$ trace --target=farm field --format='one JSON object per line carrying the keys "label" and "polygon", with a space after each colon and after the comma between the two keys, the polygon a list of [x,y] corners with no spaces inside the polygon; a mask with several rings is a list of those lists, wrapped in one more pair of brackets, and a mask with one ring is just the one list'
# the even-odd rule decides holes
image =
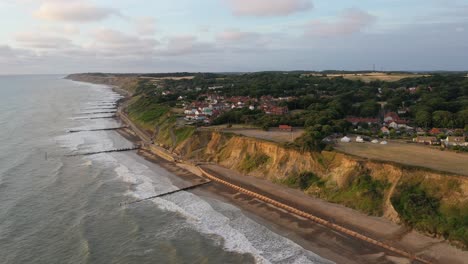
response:
{"label": "farm field", "polygon": [[[389,82],[398,81],[405,78],[411,78],[426,77],[431,75],[416,74],[406,73],[394,73],[374,72],[370,72],[368,73],[362,73],[352,74],[348,73],[344,74],[327,74],[327,78],[333,78],[342,77],[346,79],[353,80],[360,80],[364,82],[370,82],[379,80],[380,81],[387,81]],[[321,76],[321,74],[313,74],[311,75],[317,76]]]}
{"label": "farm field", "polygon": [[304,130],[302,129],[294,129],[293,132],[281,131],[276,128],[270,129],[269,131],[265,131],[260,129],[254,128],[235,128],[237,127],[229,128],[224,128],[214,126],[207,128],[202,128],[208,130],[213,130],[217,129],[223,132],[227,132],[255,138],[272,141],[282,143],[287,142],[291,142],[303,134]]}
{"label": "farm field", "polygon": [[361,157],[378,160],[395,162],[407,165],[422,167],[442,171],[468,176],[468,154],[464,153],[459,153],[448,151],[442,151],[436,148],[417,144],[406,143],[394,141],[389,141],[387,145],[373,144],[368,142],[364,143],[355,143],[353,137],[353,142],[349,143],[344,143],[340,142],[336,144],[335,149],[350,154]]}

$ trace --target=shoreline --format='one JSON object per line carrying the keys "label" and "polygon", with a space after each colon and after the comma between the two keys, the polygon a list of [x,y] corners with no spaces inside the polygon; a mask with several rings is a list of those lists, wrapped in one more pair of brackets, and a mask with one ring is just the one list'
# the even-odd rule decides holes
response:
{"label": "shoreline", "polygon": [[[220,199],[237,206],[257,221],[261,222],[278,233],[282,234],[307,249],[325,258],[338,263],[422,263],[420,262],[412,262],[406,258],[360,240],[332,230],[326,227],[308,220],[267,203],[218,183],[214,183],[191,191],[202,196]],[[163,149],[157,151],[138,151],[138,154],[148,160],[157,164],[185,181],[193,181],[203,174],[195,164],[174,162],[178,157],[168,158],[169,153]],[[448,245],[442,241],[425,237],[432,244],[442,244],[443,247],[435,252],[425,243],[406,241],[407,247],[412,250],[422,251],[424,258],[429,259],[435,263],[462,263],[467,255],[455,251],[441,255],[439,250],[446,250]],[[215,174],[217,178],[227,179],[231,182],[237,180],[237,183],[254,179],[248,176],[238,175],[231,177],[234,172],[224,169],[231,175],[225,176],[219,171],[209,171]],[[138,132],[131,129],[136,125],[130,123],[128,128],[117,131],[123,136],[134,143],[139,140]],[[346,210],[356,212],[352,217],[363,218],[374,218],[364,215],[360,215],[354,210],[319,200],[325,205],[332,207],[324,209]],[[359,232],[381,238],[382,234],[373,233],[372,230],[356,229],[356,225],[350,224],[349,227]],[[341,225],[350,223],[349,219],[332,219],[332,223],[337,222]],[[326,219],[330,217],[319,209],[312,213]],[[127,98],[128,93],[121,94],[123,90],[110,87],[115,91]],[[392,223],[395,226],[399,227],[397,231],[405,236],[408,231],[400,231],[402,227]],[[411,231],[412,235],[419,239],[421,235]],[[276,189],[282,189],[287,188],[275,184]],[[119,107],[125,99],[118,101]],[[251,188],[260,186],[247,186]]]}

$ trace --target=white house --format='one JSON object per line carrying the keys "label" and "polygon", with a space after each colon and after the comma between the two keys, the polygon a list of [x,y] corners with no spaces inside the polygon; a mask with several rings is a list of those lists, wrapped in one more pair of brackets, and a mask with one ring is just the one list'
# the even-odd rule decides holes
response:
{"label": "white house", "polygon": [[467,143],[464,137],[449,136],[444,140],[442,140],[443,144],[446,146],[468,146],[468,141]]}
{"label": "white house", "polygon": [[352,140],[348,137],[346,136],[342,138],[341,139],[340,141],[344,143],[350,143],[351,141]]}

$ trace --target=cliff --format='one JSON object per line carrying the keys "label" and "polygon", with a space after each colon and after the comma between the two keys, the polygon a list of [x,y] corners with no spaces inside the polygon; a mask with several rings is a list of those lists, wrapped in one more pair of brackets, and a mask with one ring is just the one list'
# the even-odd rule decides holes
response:
{"label": "cliff", "polygon": [[371,215],[382,216],[398,223],[402,223],[428,234],[447,238],[462,246],[468,245],[467,221],[468,215],[468,179],[462,176],[446,174],[421,168],[413,168],[395,164],[361,159],[337,152],[305,153],[271,142],[235,135],[214,132],[198,131],[180,143],[176,143],[175,153],[188,160],[214,162],[226,167],[252,176],[268,179],[279,184],[285,184],[291,187],[301,189],[308,194],[353,208]]}

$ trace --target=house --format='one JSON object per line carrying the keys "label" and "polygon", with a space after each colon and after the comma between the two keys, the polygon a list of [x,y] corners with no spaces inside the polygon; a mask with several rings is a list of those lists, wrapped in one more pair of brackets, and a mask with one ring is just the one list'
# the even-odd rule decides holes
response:
{"label": "house", "polygon": [[408,92],[411,94],[415,94],[417,91],[417,87],[410,87],[409,89],[408,87]]}
{"label": "house", "polygon": [[393,112],[391,112],[387,113],[384,117],[384,122],[388,123],[389,122],[400,120],[400,119],[397,113]]}
{"label": "house", "polygon": [[351,141],[352,140],[348,137],[346,136],[342,138],[341,139],[340,141],[344,143],[350,143]]}
{"label": "house", "polygon": [[426,132],[425,130],[421,128],[417,128],[416,131],[417,135],[422,136],[423,136],[427,133]]}
{"label": "house", "polygon": [[414,142],[422,144],[431,145],[439,145],[440,143],[437,139],[436,137],[430,136],[419,136],[415,138],[414,137],[413,142]]}
{"label": "house", "polygon": [[431,135],[438,135],[444,132],[440,129],[438,128],[433,128],[427,132]]}
{"label": "house", "polygon": [[367,123],[368,125],[377,124],[379,123],[379,119],[377,118],[370,118],[352,117],[346,117],[345,120],[351,123],[355,126],[359,124],[360,123]]}
{"label": "house", "polygon": [[386,135],[390,134],[390,130],[386,127],[385,126],[380,129],[382,133]]}
{"label": "house", "polygon": [[215,90],[222,89],[225,87],[223,86],[212,86],[207,88],[210,90]]}
{"label": "house", "polygon": [[289,112],[287,107],[272,106],[266,109],[265,108],[265,113],[271,115],[284,115],[289,113],[287,112]]}
{"label": "house", "polygon": [[390,128],[397,129],[399,128],[397,123],[394,121],[390,122],[388,125]]}
{"label": "house", "polygon": [[279,130],[284,131],[292,132],[293,131],[293,127],[288,125],[279,125]]}
{"label": "house", "polygon": [[448,147],[451,146],[468,146],[468,142],[466,142],[465,137],[448,136],[444,141],[443,139],[443,144]]}

